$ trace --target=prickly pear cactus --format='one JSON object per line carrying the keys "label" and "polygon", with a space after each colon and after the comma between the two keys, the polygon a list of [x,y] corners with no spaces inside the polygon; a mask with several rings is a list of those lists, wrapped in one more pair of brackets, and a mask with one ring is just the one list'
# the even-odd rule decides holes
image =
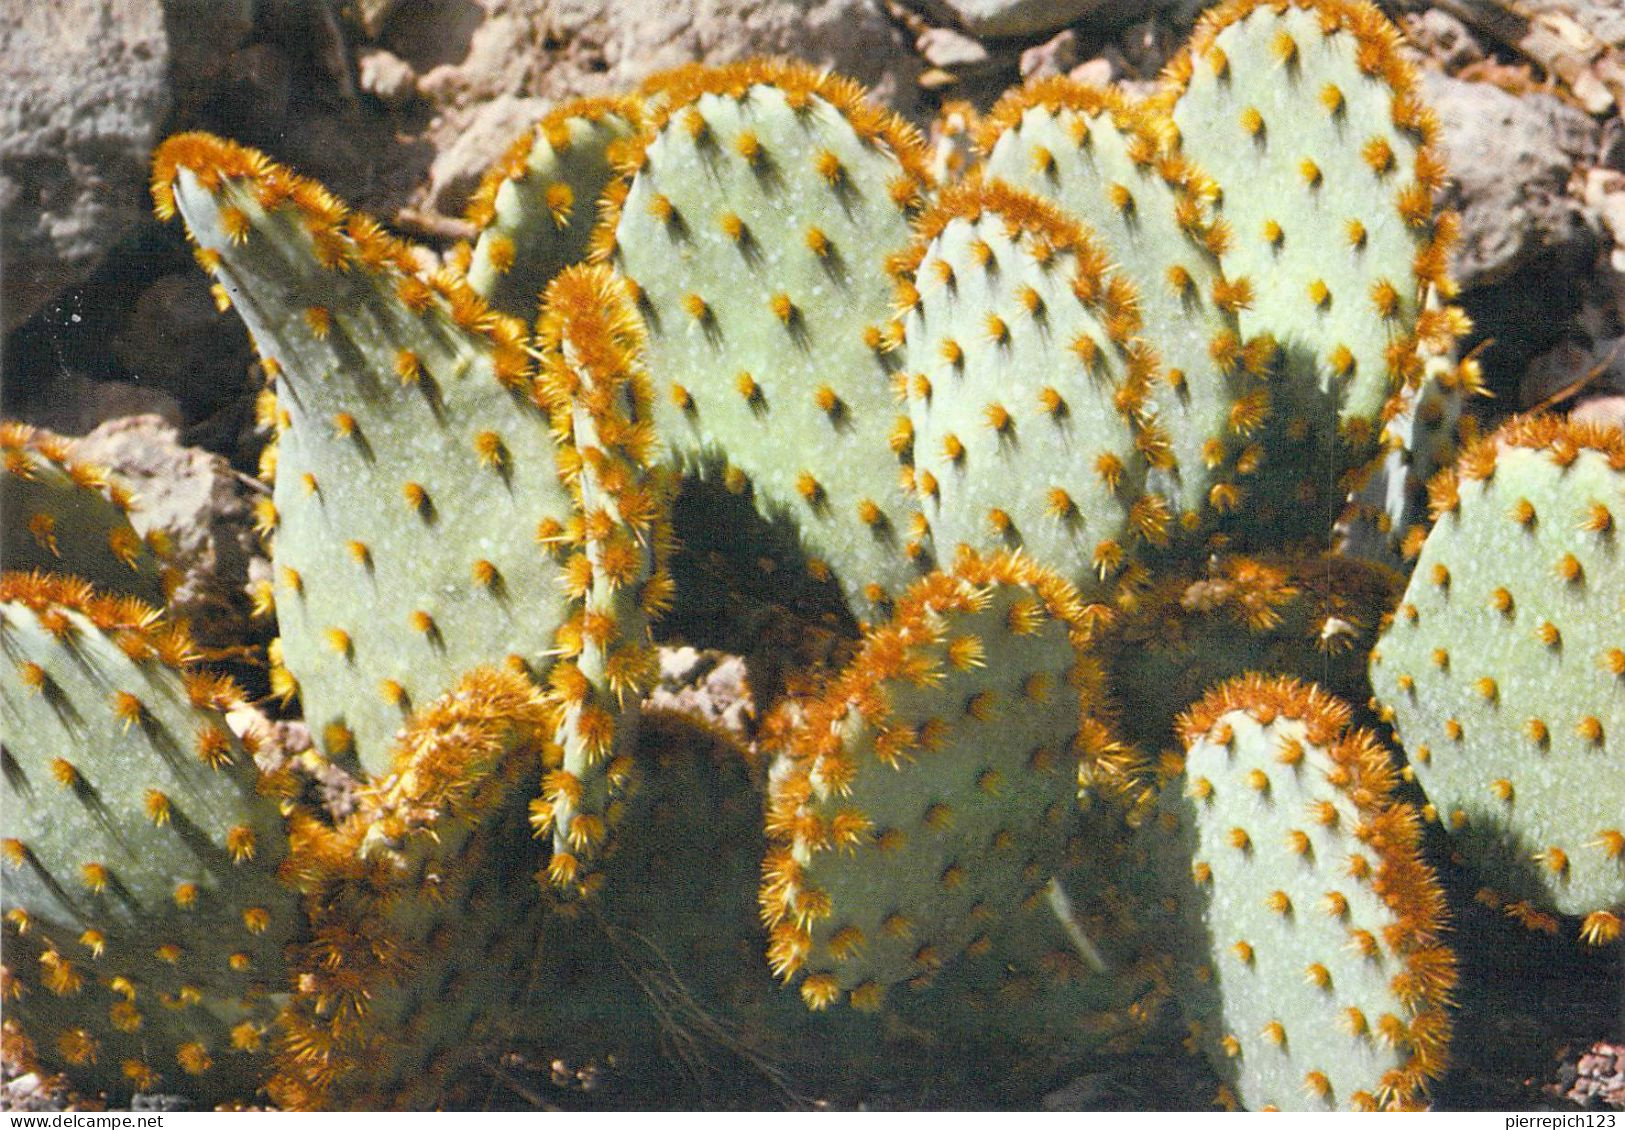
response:
{"label": "prickly pear cactus", "polygon": [[1196,1038],[1219,1073],[1247,1108],[1302,1110],[1408,1108],[1425,1101],[1426,1086],[1445,1068],[1450,1022],[1444,1009],[1456,980],[1453,954],[1439,943],[1445,923],[1442,891],[1418,852],[1421,814],[1391,796],[1397,780],[1386,750],[1367,732],[1348,728],[1349,709],[1311,685],[1250,675],[1217,687],[1180,719],[1185,748],[1184,771],[1166,786],[1156,828],[1161,853],[1183,917],[1175,943],[1176,986]]}
{"label": "prickly pear cactus", "polygon": [[8,1051],[87,1094],[166,1091],[209,1103],[251,1097],[267,1072],[273,1022],[289,982],[282,949],[301,929],[295,893],[278,879],[288,846],[278,800],[292,785],[284,776],[261,775],[252,756],[254,741],[234,734],[226,714],[243,703],[236,687],[193,666],[193,646],[186,634],[134,599],[97,595],[78,578],[8,572],[0,582],[0,694],[5,734],[3,783],[4,994]]}
{"label": "prickly pear cactus", "polygon": [[524,325],[490,310],[462,281],[446,273],[420,278],[408,247],[324,192],[253,151],[197,133],[166,141],[155,158],[154,191],[160,216],[182,213],[201,262],[215,274],[257,342],[276,391],[275,495],[262,512],[262,526],[274,535],[275,593],[285,690],[298,686],[308,725],[331,757],[353,756],[375,774],[388,768],[391,737],[413,710],[447,690],[464,670],[507,657],[544,673],[569,608],[560,585],[565,530],[574,512],[544,410],[532,401],[533,381]]}
{"label": "prickly pear cactus", "polygon": [[402,732],[388,776],[362,791],[356,811],[335,829],[307,819],[294,827],[289,868],[303,895],[310,932],[289,957],[301,987],[283,1013],[271,1096],[286,1109],[424,1109],[472,1101],[471,1059],[520,1015],[548,917],[543,886],[531,877],[547,858],[530,834],[527,805],[552,731],[554,711],[526,678],[510,672],[482,668],[464,677],[453,692],[422,709]]}
{"label": "prickly pear cactus", "polygon": [[1459,314],[1444,308],[1423,312],[1424,294],[1452,294],[1444,263],[1456,222],[1433,211],[1445,169],[1436,148],[1437,123],[1420,99],[1415,72],[1399,53],[1399,34],[1374,5],[1358,0],[1232,0],[1205,14],[1185,51],[1168,68],[1163,99],[1177,128],[1179,151],[1209,172],[1222,190],[1214,208],[1231,235],[1220,261],[1228,279],[1250,279],[1250,300],[1239,316],[1243,335],[1269,334],[1280,347],[1282,374],[1270,384],[1278,426],[1271,441],[1273,465],[1298,471],[1270,507],[1283,520],[1300,508],[1335,517],[1348,485],[1341,477],[1374,456],[1382,408],[1400,384],[1416,384],[1423,375],[1419,341],[1444,342],[1461,326]]}
{"label": "prickly pear cactus", "polygon": [[129,516],[133,503],[130,493],[103,470],[74,459],[70,442],[15,422],[0,424],[0,453],[4,459],[4,472],[0,477],[0,508],[6,515],[1,546],[7,570],[24,571],[34,569],[80,576],[107,592],[129,595],[159,605],[165,599],[164,566],[152,547],[132,527]]}
{"label": "prickly pear cactus", "polygon": [[1456,469],[1442,474],[1430,485],[1435,521],[1399,610],[1372,656],[1372,680],[1436,814],[1482,879],[1505,901],[1586,918],[1582,934],[1596,944],[1617,939],[1625,903],[1625,639],[1625,571],[1617,531],[1625,512],[1625,438],[1618,430],[1538,417],[1514,422],[1468,449]]}
{"label": "prickly pear cactus", "polygon": [[909,223],[929,186],[924,148],[909,126],[864,101],[860,86],[798,64],[756,62],[716,68],[687,67],[662,78],[651,93],[660,99],[648,133],[627,151],[624,182],[606,197],[613,212],[595,252],[634,282],[649,330],[648,365],[655,382],[655,424],[663,443],[686,474],[720,479],[734,493],[749,491],[760,517],[790,531],[815,576],[834,576],[857,619],[872,619],[933,561],[927,530],[900,482],[910,448],[905,414],[893,400],[887,351],[892,293],[883,257],[908,243]]}
{"label": "prickly pear cactus", "polygon": [[480,230],[467,270],[469,285],[496,309],[528,321],[535,313],[541,293],[560,270],[585,258],[597,214],[596,203],[615,175],[612,153],[615,145],[642,129],[643,112],[635,98],[590,98],[568,102],[551,111],[515,142],[501,160],[489,170],[470,200],[467,216]]}
{"label": "prickly pear cactus", "polygon": [[1133,549],[1168,542],[1170,509],[1166,498],[1146,487],[1148,468],[1166,455],[1166,439],[1143,411],[1148,389],[1157,376],[1156,358],[1134,339],[1141,327],[1137,291],[1126,275],[1109,269],[1110,257],[1079,225],[1035,196],[995,183],[972,182],[949,189],[918,225],[918,238],[903,261],[899,303],[904,309],[905,371],[899,376],[899,393],[907,396],[915,464],[911,482],[941,548],[968,545],[982,553],[1022,548],[1085,591],[1101,595],[1130,562]]}
{"label": "prickly pear cactus", "polygon": [[1366,669],[1370,649],[1399,596],[1403,580],[1384,567],[1335,556],[1218,556],[1196,571],[1170,570],[1126,607],[1101,642],[1110,685],[1121,706],[1124,738],[1147,750],[1164,750],[1176,744],[1174,717],[1213,686],[1248,672],[1290,675],[1315,682],[1346,701],[1363,702],[1371,696]]}
{"label": "prickly pear cactus", "polygon": [[1146,382],[1139,411],[1154,417],[1160,445],[1148,478],[1166,500],[1176,530],[1213,529],[1217,517],[1239,509],[1263,457],[1253,444],[1271,404],[1263,379],[1272,354],[1268,340],[1242,341],[1237,315],[1251,302],[1251,281],[1225,277],[1217,256],[1227,249],[1228,229],[1212,222],[1207,210],[1217,187],[1188,161],[1166,154],[1167,120],[1114,89],[1098,89],[1060,77],[1033,83],[1005,95],[989,114],[977,140],[987,156],[986,173],[1047,198],[1089,227],[1120,271],[1137,282],[1142,344],[1155,353],[1155,378]]}
{"label": "prickly pear cactus", "polygon": [[906,980],[921,985],[1048,881],[1060,864],[1079,768],[1123,756],[1096,715],[1098,673],[1080,649],[1092,631],[1089,615],[1070,586],[1018,555],[979,558],[967,551],[951,572],[933,574],[908,592],[890,623],[870,635],[856,660],[805,713],[773,771],[768,806],[769,845],[761,894],[762,914],[771,929],[770,962],[816,1011],[845,998],[861,1010],[879,1007],[887,986]]}

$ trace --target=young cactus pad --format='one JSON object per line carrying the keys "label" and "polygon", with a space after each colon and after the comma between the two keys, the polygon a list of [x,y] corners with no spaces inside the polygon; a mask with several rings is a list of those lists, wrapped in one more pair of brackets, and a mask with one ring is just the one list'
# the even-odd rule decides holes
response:
{"label": "young cactus pad", "polygon": [[1167,874],[1184,914],[1178,990],[1194,1033],[1216,1070],[1249,1109],[1403,1109],[1423,1101],[1427,1084],[1444,1070],[1450,1026],[1444,1007],[1455,982],[1454,956],[1439,944],[1444,912],[1442,891],[1418,853],[1420,814],[1391,797],[1397,778],[1385,749],[1367,732],[1348,728],[1349,708],[1312,686],[1288,679],[1250,676],[1217,687],[1180,719],[1185,771],[1165,788],[1157,827]]}
{"label": "young cactus pad", "polygon": [[1241,505],[1247,475],[1257,470],[1261,459],[1249,446],[1269,411],[1269,394],[1260,377],[1271,356],[1267,341],[1243,344],[1237,315],[1251,299],[1251,282],[1224,277],[1216,255],[1225,249],[1228,229],[1210,222],[1208,208],[1215,186],[1188,162],[1164,153],[1165,118],[1111,89],[1099,89],[1058,77],[1037,82],[1005,95],[990,113],[979,135],[988,174],[1045,197],[1089,227],[1121,271],[1137,282],[1143,339],[1157,353],[1157,378],[1145,387],[1145,409],[1155,416],[1168,451],[1151,473],[1153,486],[1166,497],[1176,523],[1191,530]]}
{"label": "young cactus pad", "polygon": [[940,548],[967,545],[983,553],[1019,547],[1087,592],[1100,592],[1129,561],[1129,551],[1144,542],[1163,544],[1168,540],[1168,500],[1144,487],[1148,465],[1167,456],[1166,439],[1143,411],[1157,359],[1134,339],[1141,327],[1137,291],[1126,276],[1109,268],[1109,255],[1073,221],[1034,195],[996,183],[972,182],[950,189],[919,223],[917,240],[904,259],[899,305],[905,308],[905,370],[897,380],[913,425],[914,486]]}
{"label": "young cactus pad", "polygon": [[663,565],[669,549],[669,470],[653,462],[657,442],[650,426],[650,383],[642,364],[643,326],[632,308],[625,282],[602,266],[569,267],[550,284],[538,328],[538,346],[545,360],[541,390],[562,445],[561,464],[579,513],[567,533],[574,550],[566,565],[567,593],[580,609],[559,631],[559,661],[550,675],[551,697],[560,712],[556,742],[558,765],[549,772],[532,816],[538,832],[554,832],[553,880],[562,886],[583,882],[582,865],[602,850],[611,801],[627,789],[632,772],[630,728],[637,720],[637,707],[654,680],[657,662],[647,625],[671,600],[672,585]]}
{"label": "young cactus pad", "polygon": [[262,524],[274,533],[275,587],[285,690],[298,686],[310,729],[331,756],[354,752],[370,773],[387,769],[391,737],[413,709],[446,691],[463,671],[512,656],[540,674],[549,667],[557,630],[571,613],[560,582],[564,532],[575,511],[544,410],[536,403],[524,324],[494,313],[455,275],[419,276],[409,248],[325,192],[252,151],[200,134],[183,134],[166,141],[155,158],[154,193],[160,216],[181,212],[201,263],[213,272],[257,340],[276,393],[275,504],[263,506]]}
{"label": "young cactus pad", "polygon": [[1418,339],[1445,340],[1460,321],[1450,310],[1423,314],[1423,295],[1430,290],[1450,294],[1444,259],[1454,228],[1453,218],[1435,218],[1432,205],[1445,173],[1435,145],[1438,124],[1421,102],[1416,74],[1399,52],[1399,34],[1375,6],[1360,0],[1230,0],[1204,16],[1186,50],[1169,66],[1165,99],[1178,130],[1180,150],[1213,177],[1222,191],[1216,209],[1232,235],[1221,260],[1226,277],[1251,279],[1251,301],[1239,317],[1244,335],[1271,334],[1281,349],[1282,375],[1271,385],[1285,438],[1310,444],[1292,465],[1331,470],[1295,486],[1332,514],[1343,499],[1336,477],[1374,454],[1381,409],[1400,383],[1415,384],[1422,376]]}
{"label": "young cactus pad", "polygon": [[416,714],[401,734],[387,779],[362,791],[356,811],[336,829],[307,820],[294,829],[290,867],[305,897],[310,933],[291,958],[303,987],[284,1012],[277,1073],[268,1089],[285,1109],[424,1109],[473,1101],[471,1063],[483,1040],[497,1039],[521,1012],[536,955],[542,951],[547,899],[531,873],[546,860],[528,828],[527,805],[552,728],[553,710],[527,680],[513,672],[479,669],[464,677],[453,691]]}
{"label": "young cactus pad", "polygon": [[165,597],[163,567],[150,546],[136,533],[128,517],[133,504],[129,492],[100,469],[74,459],[69,441],[9,420],[0,424],[0,450],[5,462],[0,477],[0,509],[6,516],[0,550],[9,571],[41,570],[80,576],[107,592],[133,596],[160,605]]}
{"label": "young cactus pad", "polygon": [[782,978],[800,980],[800,993],[817,1010],[846,996],[857,1008],[877,1008],[887,986],[905,980],[921,984],[1047,882],[1061,864],[1080,764],[1119,755],[1096,715],[1099,676],[1080,649],[1092,629],[1088,610],[1061,579],[1021,557],[1002,554],[985,560],[966,552],[951,572],[933,574],[908,591],[891,622],[871,633],[857,659],[807,711],[773,773],[768,806],[769,847],[761,895],[763,917],[771,928],[770,962]]}
{"label": "young cactus pad", "polygon": [[872,619],[933,560],[927,533],[900,481],[909,444],[903,412],[892,398],[886,349],[892,294],[883,256],[908,243],[909,223],[928,185],[923,146],[907,125],[866,103],[857,84],[800,65],[757,62],[712,69],[694,66],[663,77],[653,91],[662,101],[651,132],[628,151],[626,182],[607,196],[613,211],[597,251],[635,283],[649,332],[649,368],[655,383],[655,423],[672,456],[688,474],[717,475],[735,492],[750,490],[761,517],[794,528],[814,575],[833,574],[858,620]]}
{"label": "young cactus pad", "polygon": [[1515,422],[1467,449],[1457,468],[1436,478],[1430,488],[1436,517],[1395,620],[1372,655],[1372,680],[1436,814],[1481,878],[1507,902],[1528,902],[1545,911],[1587,916],[1583,935],[1598,944],[1618,938],[1625,893],[1625,575],[1618,524],[1625,519],[1625,437],[1616,429],[1540,417]]}
{"label": "young cactus pad", "polygon": [[501,161],[490,170],[471,199],[467,217],[482,230],[471,252],[467,274],[470,286],[498,310],[528,320],[534,315],[541,292],[562,269],[585,259],[591,234],[598,218],[596,204],[615,174],[611,156],[615,144],[642,129],[642,110],[636,98],[591,98],[565,103],[546,115],[512,145]]}
{"label": "young cactus pad", "polygon": [[64,1073],[74,1090],[123,1096],[139,1090],[180,1093],[205,1102],[251,1096],[267,1071],[272,1025],[288,980],[282,949],[299,927],[295,893],[277,880],[287,843],[277,796],[291,782],[259,773],[249,747],[228,726],[225,712],[242,704],[236,687],[191,666],[192,646],[186,635],[135,600],[96,595],[77,578],[8,573],[0,581],[0,693],[5,735],[3,775],[4,993],[8,1047],[46,1073]]}

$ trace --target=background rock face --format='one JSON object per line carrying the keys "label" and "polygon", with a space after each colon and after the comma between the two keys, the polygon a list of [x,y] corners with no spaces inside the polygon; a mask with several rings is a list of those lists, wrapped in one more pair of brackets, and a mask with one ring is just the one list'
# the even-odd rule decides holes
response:
{"label": "background rock face", "polygon": [[0,12],[0,70],[7,78],[0,90],[0,223],[5,270],[0,299],[8,332],[64,287],[82,279],[121,235],[146,215],[147,157],[169,113],[169,44],[160,0],[63,0],[59,2],[6,4]]}

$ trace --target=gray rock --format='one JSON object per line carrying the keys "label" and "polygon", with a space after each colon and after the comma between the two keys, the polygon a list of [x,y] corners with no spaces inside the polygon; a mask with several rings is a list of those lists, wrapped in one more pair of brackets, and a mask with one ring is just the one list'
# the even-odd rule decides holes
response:
{"label": "gray rock", "polygon": [[170,84],[177,109],[190,109],[201,105],[210,97],[226,73],[228,57],[247,41],[254,28],[256,0],[162,0],[171,56]]}
{"label": "gray rock", "polygon": [[1502,282],[1535,260],[1560,256],[1581,243],[1595,243],[1598,219],[1567,192],[1571,168],[1594,161],[1600,140],[1598,126],[1582,112],[1547,94],[1530,94],[1519,97],[1488,84],[1464,82],[1432,71],[1424,74],[1424,97],[1437,111],[1443,125],[1442,138],[1452,182],[1442,203],[1462,213],[1463,233],[1452,267],[1465,290]]}
{"label": "gray rock", "polygon": [[148,214],[147,158],[171,106],[168,79],[170,52],[161,0],[56,0],[8,4],[0,14],[0,124],[0,250],[6,264],[0,294],[6,331],[18,325],[54,295],[85,278],[118,239]]}
{"label": "gray rock", "polygon": [[1405,29],[1412,42],[1420,49],[1440,61],[1447,70],[1453,72],[1468,64],[1481,60],[1485,57],[1483,48],[1471,30],[1460,20],[1442,9],[1430,8],[1405,19]]}
{"label": "gray rock", "polygon": [[449,147],[440,151],[430,166],[427,204],[433,212],[446,216],[459,216],[487,168],[551,106],[547,100],[502,95],[480,107]]}
{"label": "gray rock", "polygon": [[908,0],[909,4],[933,16],[950,18],[970,34],[979,38],[1032,37],[1054,32],[1071,24],[1089,20],[1112,26],[1119,26],[1143,18],[1167,4],[1156,0]]}
{"label": "gray rock", "polygon": [[170,605],[191,622],[194,633],[203,644],[236,644],[249,637],[249,563],[259,550],[251,506],[241,479],[221,456],[180,445],[176,428],[156,416],[142,416],[108,421],[78,442],[79,457],[112,470],[132,488],[139,506],[130,517],[138,533],[161,530],[171,545],[171,562],[182,574]]}
{"label": "gray rock", "polygon": [[161,276],[143,290],[109,344],[113,357],[143,385],[164,390],[178,398],[188,419],[201,419],[241,396],[247,385],[247,369],[253,355],[238,315],[218,310],[209,291],[210,279],[199,270]]}
{"label": "gray rock", "polygon": [[397,108],[415,97],[417,76],[411,65],[387,50],[373,49],[362,51],[358,57],[359,86],[363,91],[374,96],[387,106]]}
{"label": "gray rock", "polygon": [[1079,64],[1079,47],[1077,33],[1068,27],[1042,44],[1028,49],[1021,54],[1019,69],[1023,80],[1047,77],[1069,72]]}
{"label": "gray rock", "polygon": [[987,66],[991,60],[990,52],[979,41],[951,28],[936,27],[928,29],[917,38],[915,46],[920,55],[932,66],[950,70],[971,70]]}

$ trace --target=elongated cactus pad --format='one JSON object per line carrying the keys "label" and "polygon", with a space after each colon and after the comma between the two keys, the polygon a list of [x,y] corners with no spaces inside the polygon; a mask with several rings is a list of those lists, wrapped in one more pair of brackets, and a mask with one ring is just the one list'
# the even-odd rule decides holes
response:
{"label": "elongated cactus pad", "polygon": [[907,396],[916,467],[911,479],[940,548],[968,545],[982,553],[1019,547],[1088,593],[1103,593],[1144,543],[1163,544],[1170,538],[1168,499],[1145,486],[1149,466],[1169,459],[1166,437],[1144,411],[1157,360],[1136,338],[1141,325],[1137,291],[1127,277],[1109,268],[1109,255],[1076,224],[1036,196],[996,183],[974,182],[948,190],[918,226],[918,238],[905,257],[899,304],[905,308],[905,370],[899,377],[899,394]]}
{"label": "elongated cactus pad", "polygon": [[527,807],[552,729],[553,710],[529,682],[515,673],[481,669],[466,676],[454,691],[417,713],[402,733],[387,778],[362,791],[356,812],[335,830],[308,820],[295,827],[289,866],[303,892],[311,931],[292,956],[301,988],[285,1010],[271,1095],[286,1109],[420,1109],[472,1100],[470,1065],[484,1042],[498,1040],[523,1003],[548,916],[546,896],[530,873],[545,864],[545,854],[529,833]]}
{"label": "elongated cactus pad", "polygon": [[1271,398],[1261,376],[1272,354],[1267,340],[1243,343],[1237,316],[1251,301],[1252,283],[1244,278],[1225,278],[1217,257],[1227,247],[1228,229],[1211,221],[1207,211],[1216,187],[1186,160],[1164,153],[1166,124],[1157,111],[1134,104],[1115,89],[1098,89],[1058,76],[1010,92],[991,110],[978,141],[987,154],[986,173],[1045,197],[1090,228],[1117,268],[1136,283],[1142,325],[1140,336],[1157,354],[1157,378],[1147,384],[1142,411],[1154,414],[1168,452],[1151,474],[1152,485],[1167,499],[1173,520],[1187,529],[1213,528],[1213,518],[1238,509],[1262,457],[1251,442],[1267,415]]}
{"label": "elongated cactus pad", "polygon": [[1538,417],[1514,422],[1468,449],[1455,470],[1437,476],[1430,488],[1436,518],[1398,612],[1372,657],[1372,680],[1433,808],[1475,870],[1504,902],[1587,918],[1583,936],[1599,944],[1618,937],[1625,896],[1625,564],[1618,525],[1625,519],[1625,437],[1617,430]]}
{"label": "elongated cactus pad", "polygon": [[0,800],[3,804],[4,999],[7,1046],[46,1073],[64,1073],[75,1090],[119,1096],[156,1089],[211,1103],[251,1096],[267,1072],[272,1023],[288,986],[282,948],[300,929],[295,894],[277,878],[287,848],[279,801],[292,781],[259,773],[249,740],[238,740],[225,715],[242,702],[235,686],[193,666],[190,638],[135,599],[97,595],[80,579],[8,572],[0,581],[0,694],[5,734]]}
{"label": "elongated cactus pad", "polygon": [[1176,744],[1174,718],[1212,686],[1249,672],[1289,675],[1315,682],[1339,697],[1363,703],[1370,695],[1366,671],[1368,653],[1400,594],[1402,579],[1384,567],[1334,555],[1306,556],[1216,557],[1196,571],[1167,573],[1126,609],[1101,642],[1111,690],[1120,706],[1124,738],[1147,750],[1164,750]]}
{"label": "elongated cactus pad", "polygon": [[899,480],[909,448],[903,412],[892,400],[887,344],[892,294],[884,258],[909,240],[909,222],[929,184],[924,149],[911,128],[865,102],[857,84],[800,65],[754,62],[717,68],[689,67],[657,80],[651,94],[660,100],[650,133],[629,149],[624,168],[630,179],[607,195],[612,212],[596,251],[636,283],[649,332],[649,368],[655,383],[655,422],[669,453],[688,475],[718,476],[734,492],[750,490],[758,513],[793,530],[815,575],[834,575],[858,620],[872,619],[933,561],[927,530]]}
{"label": "elongated cactus pad", "polygon": [[106,592],[129,595],[157,605],[165,598],[164,567],[152,547],[135,532],[128,517],[133,503],[129,491],[101,469],[74,459],[70,441],[10,421],[0,424],[0,452],[5,462],[0,478],[0,506],[6,516],[0,550],[9,571],[37,569],[82,577]]}
{"label": "elongated cactus pad", "polygon": [[584,260],[597,215],[596,203],[615,175],[611,154],[615,143],[636,134],[642,125],[642,107],[634,98],[590,98],[568,102],[551,111],[522,136],[486,175],[470,201],[467,217],[481,229],[468,266],[468,284],[496,309],[529,321],[535,314],[541,293],[561,269]]}
{"label": "elongated cactus pad", "polygon": [[1421,814],[1391,797],[1397,778],[1386,752],[1368,732],[1348,728],[1349,709],[1316,688],[1290,679],[1249,676],[1217,687],[1180,719],[1186,762],[1164,791],[1157,846],[1183,914],[1173,949],[1179,966],[1176,984],[1194,1035],[1221,1076],[1248,1109],[1400,1109],[1424,1102],[1426,1085],[1444,1070],[1451,1024],[1444,1008],[1456,979],[1454,955],[1441,945],[1443,894],[1417,852]]}
{"label": "elongated cactus pad", "polygon": [[1093,630],[1089,613],[1070,586],[1020,556],[1000,555],[984,560],[966,552],[951,572],[934,574],[909,591],[889,624],[871,633],[857,659],[805,713],[773,771],[768,808],[769,847],[761,896],[763,917],[772,929],[769,960],[815,1010],[847,996],[857,1008],[877,1008],[887,986],[905,980],[921,984],[1047,883],[1062,858],[1080,763],[1108,762],[1123,756],[1096,714],[1099,674],[1079,648]]}
{"label": "elongated cactus pad", "polygon": [[203,135],[183,134],[166,141],[155,158],[154,194],[161,217],[181,211],[201,262],[213,272],[254,335],[278,394],[275,504],[263,506],[262,525],[273,531],[283,690],[299,687],[309,727],[331,756],[354,753],[372,773],[387,768],[391,737],[413,709],[447,690],[464,670],[510,657],[542,674],[571,608],[560,583],[565,529],[575,512],[543,408],[536,403],[524,324],[495,313],[455,275],[420,278],[407,247],[321,190],[250,150]]}
{"label": "elongated cactus pad", "polygon": [[1271,386],[1280,422],[1275,463],[1308,471],[1291,488],[1305,501],[1334,516],[1342,501],[1341,476],[1374,455],[1382,407],[1401,384],[1415,384],[1423,373],[1418,341],[1448,338],[1459,317],[1442,309],[1423,314],[1424,292],[1451,293],[1444,260],[1456,226],[1452,217],[1435,217],[1432,203],[1445,174],[1436,146],[1437,122],[1420,100],[1416,75],[1399,53],[1399,34],[1374,5],[1358,0],[1231,0],[1204,15],[1188,48],[1168,67],[1166,96],[1184,153],[1212,176],[1222,190],[1217,212],[1232,234],[1221,261],[1227,277],[1251,280],[1251,300],[1239,319],[1243,335],[1270,334],[1280,346],[1282,374]]}
{"label": "elongated cactus pad", "polygon": [[545,361],[541,388],[561,444],[561,463],[578,511],[565,533],[573,554],[566,564],[567,595],[580,606],[559,632],[559,661],[550,672],[551,698],[560,712],[553,761],[532,816],[539,832],[554,832],[552,878],[562,886],[586,882],[582,865],[598,853],[608,832],[609,807],[632,777],[631,743],[638,705],[654,680],[657,664],[648,624],[671,601],[672,585],[664,564],[669,551],[669,471],[654,463],[657,440],[651,428],[649,379],[640,359],[645,336],[622,281],[603,266],[569,268],[549,286],[537,340]]}

